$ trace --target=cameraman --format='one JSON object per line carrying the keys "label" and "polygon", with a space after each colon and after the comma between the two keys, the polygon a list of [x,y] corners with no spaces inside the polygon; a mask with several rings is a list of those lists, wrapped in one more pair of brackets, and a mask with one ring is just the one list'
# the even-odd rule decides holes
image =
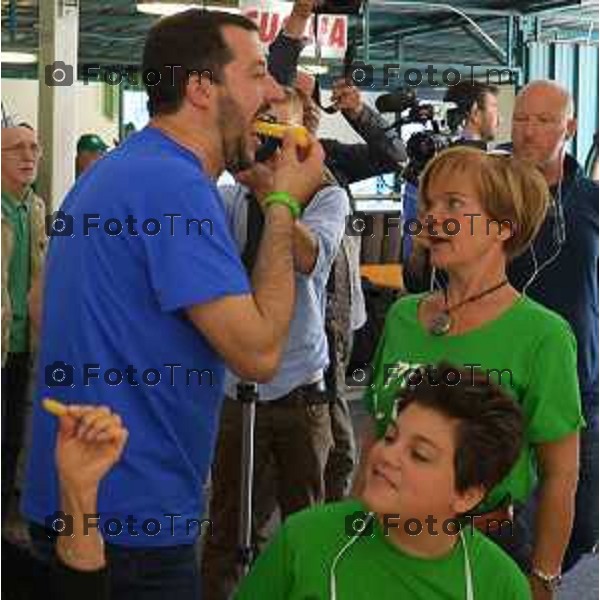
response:
{"label": "cameraman", "polygon": [[444,100],[446,102],[454,102],[458,107],[448,112],[448,120],[450,128],[454,131],[460,131],[459,136],[455,143],[462,144],[472,144],[484,150],[488,150],[488,143],[493,141],[496,137],[499,124],[498,87],[477,81],[462,80],[456,85],[448,88]]}

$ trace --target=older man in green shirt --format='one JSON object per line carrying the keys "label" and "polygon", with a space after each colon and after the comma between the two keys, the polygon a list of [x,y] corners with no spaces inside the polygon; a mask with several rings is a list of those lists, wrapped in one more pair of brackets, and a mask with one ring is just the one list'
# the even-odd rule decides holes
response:
{"label": "older man in green shirt", "polygon": [[[45,207],[43,202],[33,191],[31,186],[36,177],[39,158],[41,152],[35,131],[28,125],[3,128],[1,144],[2,245],[1,269],[2,273],[2,438],[2,520],[4,526],[14,493],[17,466],[25,425],[27,387],[30,373],[34,338],[28,310],[29,293],[41,269],[47,243],[44,227]],[[7,532],[12,528],[3,526],[3,532]]]}

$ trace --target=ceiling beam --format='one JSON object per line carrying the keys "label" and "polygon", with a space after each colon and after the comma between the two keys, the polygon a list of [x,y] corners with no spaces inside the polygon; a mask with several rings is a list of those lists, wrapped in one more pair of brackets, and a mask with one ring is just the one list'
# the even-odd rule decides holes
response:
{"label": "ceiling beam", "polygon": [[445,9],[445,10],[458,9],[466,14],[474,16],[494,16],[498,17],[517,16],[522,15],[521,11],[509,9],[489,9],[458,5],[454,3],[414,1],[410,0],[369,0],[368,5],[369,9],[375,11],[380,10],[387,13],[407,12],[407,8],[416,12],[436,10],[437,11]]}
{"label": "ceiling beam", "polygon": [[598,2],[581,2],[577,0],[546,0],[534,3],[524,11],[525,14],[530,15],[540,15],[546,13],[557,13],[569,10],[578,10],[585,7],[587,5],[589,6],[594,4],[597,6]]}

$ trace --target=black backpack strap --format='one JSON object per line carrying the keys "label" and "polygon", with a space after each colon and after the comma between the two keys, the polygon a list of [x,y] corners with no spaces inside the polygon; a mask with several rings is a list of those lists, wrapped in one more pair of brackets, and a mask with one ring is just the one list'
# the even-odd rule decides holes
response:
{"label": "black backpack strap", "polygon": [[325,321],[325,331],[328,339],[329,357],[329,366],[325,373],[326,387],[332,401],[336,399],[345,388],[345,373],[350,357],[350,322],[351,300],[350,279],[348,261],[343,240],[333,262],[327,284],[327,299]]}

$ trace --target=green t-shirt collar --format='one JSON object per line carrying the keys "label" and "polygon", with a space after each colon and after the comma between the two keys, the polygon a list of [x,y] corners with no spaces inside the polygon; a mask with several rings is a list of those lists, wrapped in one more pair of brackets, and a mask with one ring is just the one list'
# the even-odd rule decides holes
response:
{"label": "green t-shirt collar", "polygon": [[[391,553],[395,556],[401,556],[405,562],[414,564],[415,566],[427,564],[429,565],[442,564],[455,559],[457,552],[462,552],[464,560],[465,600],[474,600],[474,593],[473,576],[467,541],[463,529],[459,534],[459,540],[448,553],[440,557],[430,558],[425,558],[411,555],[400,548],[387,539],[380,523],[375,513],[369,511],[368,507],[358,500],[358,507],[363,509],[366,516],[365,521],[365,526],[368,526],[368,521],[369,515],[373,522],[373,536]],[[353,544],[362,540],[368,540],[368,537],[363,537],[362,533],[355,536],[354,540],[347,544],[342,551],[338,555],[332,569],[332,581],[330,582],[333,586],[334,571],[335,563],[339,561],[344,553],[350,549]]]}

